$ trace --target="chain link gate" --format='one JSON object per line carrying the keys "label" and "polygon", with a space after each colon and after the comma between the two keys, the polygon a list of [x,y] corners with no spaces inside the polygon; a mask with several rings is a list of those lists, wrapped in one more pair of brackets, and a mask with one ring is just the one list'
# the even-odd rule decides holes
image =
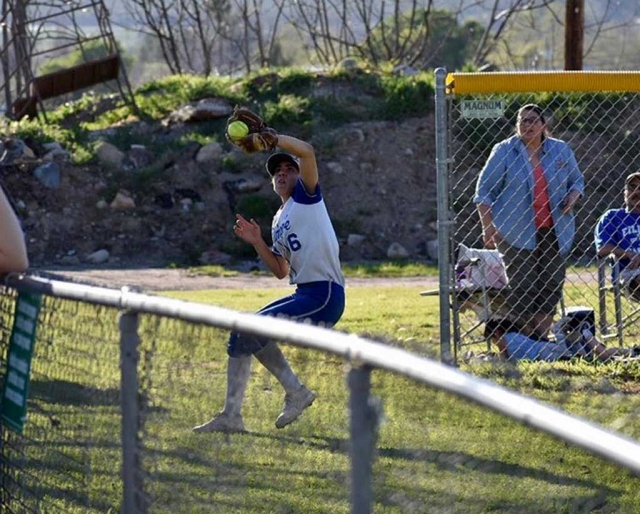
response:
{"label": "chain link gate", "polygon": [[[496,339],[490,336],[486,320],[495,328],[497,320],[509,320],[502,328],[518,333],[523,345],[562,343],[569,348],[577,340],[584,349],[578,355],[600,360],[635,358],[633,344],[637,341],[640,306],[612,275],[620,264],[618,259],[597,258],[593,234],[601,216],[609,210],[624,207],[625,177],[638,170],[637,157],[640,152],[640,72],[448,73],[440,68],[436,73],[436,109],[439,233],[441,329],[442,359],[459,362],[462,353],[497,352]],[[552,325],[545,338],[531,330],[524,318],[540,307],[523,306],[522,299],[509,292],[518,284],[503,275],[516,274],[521,282],[536,274],[528,260],[518,262],[523,234],[530,222],[521,216],[533,216],[532,191],[521,199],[507,198],[510,211],[500,220],[519,233],[506,234],[516,252],[505,265],[504,246],[493,252],[479,251],[485,247],[477,205],[484,191],[478,191],[479,178],[495,146],[515,135],[518,124],[518,109],[528,104],[539,105],[552,138],[562,140],[572,152],[584,181],[584,192],[574,208],[575,236],[566,256],[566,275]],[[513,162],[525,149],[512,145],[513,150],[499,159],[497,153],[486,168],[499,169],[500,184],[493,183],[490,196],[519,187],[508,173],[519,166]],[[572,181],[570,155],[558,154],[550,165],[543,152],[542,165],[559,170],[560,182],[547,178],[547,195],[551,204],[554,193]],[[609,349],[599,357],[581,335],[585,326]],[[533,182],[531,169],[523,165],[515,172],[516,180]],[[545,361],[545,353],[526,350],[514,354]],[[564,227],[554,211],[555,223],[552,232],[557,236]],[[534,117],[523,121],[536,123],[537,112],[526,111]],[[548,347],[553,354],[550,359],[559,357],[555,347]],[[552,275],[553,266],[548,266],[544,271]],[[614,351],[610,348],[629,348],[625,351]],[[553,248],[554,240],[544,244]],[[518,264],[528,268],[516,270]]]}

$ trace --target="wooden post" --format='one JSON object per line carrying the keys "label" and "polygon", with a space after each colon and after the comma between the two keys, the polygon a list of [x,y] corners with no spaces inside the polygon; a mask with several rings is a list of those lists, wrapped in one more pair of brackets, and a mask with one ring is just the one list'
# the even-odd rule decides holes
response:
{"label": "wooden post", "polygon": [[584,0],[566,0],[565,31],[565,70],[583,70],[583,53],[584,31]]}

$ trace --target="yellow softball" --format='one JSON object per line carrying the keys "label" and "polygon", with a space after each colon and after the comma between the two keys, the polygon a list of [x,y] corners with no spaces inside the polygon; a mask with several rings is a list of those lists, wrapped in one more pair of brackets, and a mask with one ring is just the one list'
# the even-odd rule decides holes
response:
{"label": "yellow softball", "polygon": [[227,132],[230,139],[237,140],[242,139],[248,135],[249,131],[247,124],[241,121],[235,121],[230,123],[227,129]]}

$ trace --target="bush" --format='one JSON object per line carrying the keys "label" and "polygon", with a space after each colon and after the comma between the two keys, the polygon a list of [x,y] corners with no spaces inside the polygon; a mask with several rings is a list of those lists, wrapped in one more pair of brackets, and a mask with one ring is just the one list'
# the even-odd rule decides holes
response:
{"label": "bush", "polygon": [[277,103],[269,101],[265,102],[262,112],[263,118],[267,124],[278,128],[289,127],[295,125],[304,125],[310,122],[312,118],[311,113],[309,110],[310,103],[309,99],[293,95],[282,95]]}
{"label": "bush", "polygon": [[420,74],[408,77],[387,76],[382,78],[381,83],[385,100],[383,117],[387,119],[399,119],[407,117],[424,115],[430,112],[434,94],[434,79],[433,74],[421,73]]}

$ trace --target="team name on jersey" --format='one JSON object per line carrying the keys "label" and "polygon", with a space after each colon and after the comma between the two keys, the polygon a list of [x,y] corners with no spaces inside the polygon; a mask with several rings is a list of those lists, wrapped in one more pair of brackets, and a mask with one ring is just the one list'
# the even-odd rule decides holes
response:
{"label": "team name on jersey", "polygon": [[636,236],[640,234],[640,225],[633,225],[629,226],[623,227],[622,232],[623,237],[626,237],[632,234],[636,235]]}
{"label": "team name on jersey", "polygon": [[273,232],[273,236],[274,242],[280,240],[284,233],[291,228],[291,223],[289,219],[288,219],[283,222],[285,223],[278,224],[275,228]]}

